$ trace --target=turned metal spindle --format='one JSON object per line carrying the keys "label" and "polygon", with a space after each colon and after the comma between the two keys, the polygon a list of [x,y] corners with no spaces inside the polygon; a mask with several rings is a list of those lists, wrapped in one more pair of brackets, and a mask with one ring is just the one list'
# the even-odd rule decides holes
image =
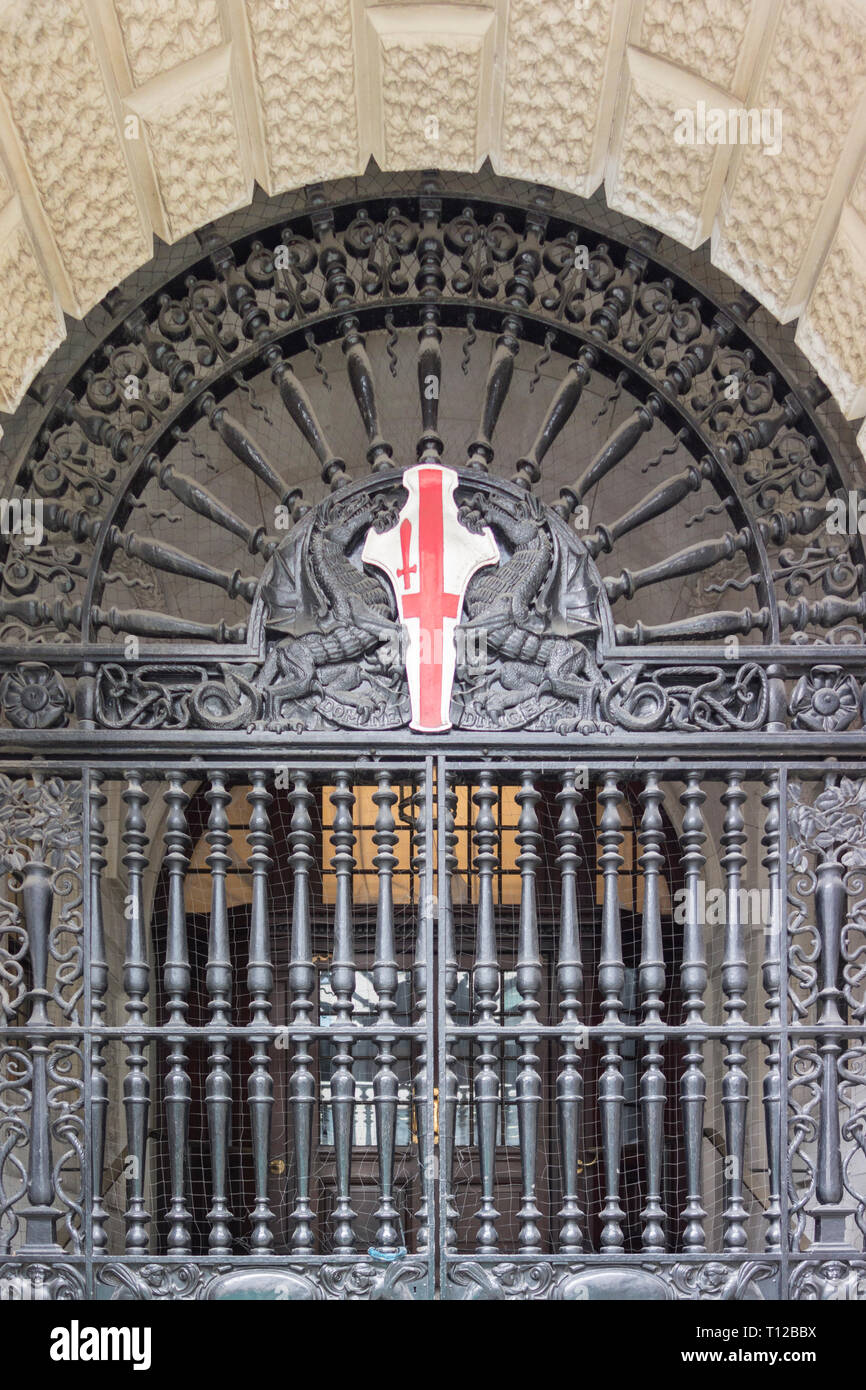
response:
{"label": "turned metal spindle", "polygon": [[438,308],[430,306],[422,309],[422,323],[418,333],[417,371],[422,423],[422,429],[417,445],[418,458],[440,458],[443,448],[443,442],[438,431],[438,419],[442,372],[440,314]]}
{"label": "turned metal spindle", "polygon": [[343,337],[342,349],[346,359],[348,379],[368,438],[367,460],[371,473],[388,471],[392,465],[393,446],[383,438],[380,428],[373,370],[366,348],[365,336],[360,332],[358,319],[353,315],[345,319],[341,325]]}
{"label": "turned metal spindle", "polygon": [[525,771],[521,774],[521,786],[515,797],[520,808],[517,836],[520,852],[516,860],[521,876],[521,889],[516,970],[516,984],[521,997],[520,1066],[516,1081],[516,1097],[521,1165],[522,1194],[518,1217],[520,1225],[518,1244],[523,1253],[541,1253],[540,1213],[537,1204],[537,1169],[538,1123],[542,1097],[542,1089],[538,1055],[535,1050],[539,1039],[537,1031],[542,975],[539,944],[537,898],[537,874],[541,859],[539,852],[541,837],[536,807],[540,797],[531,772]]}
{"label": "turned metal spindle", "polygon": [[587,346],[582,348],[577,358],[569,364],[563,379],[559,384],[550,403],[532,444],[526,455],[518,460],[513,478],[514,482],[529,491],[541,477],[541,465],[547,453],[573,414],[580,400],[582,393],[592,374],[592,368],[598,358],[597,349]]}
{"label": "turned metal spindle", "polygon": [[288,485],[260,444],[238,420],[222,405],[218,404],[211,393],[206,393],[200,400],[201,415],[207,418],[211,428],[217,431],[232,453],[253,475],[261,480],[281,502],[295,514],[301,505],[301,489]]}
{"label": "turned metal spindle", "polygon": [[[105,998],[108,986],[108,971],[102,903],[102,874],[107,862],[105,852],[108,840],[101,814],[108,798],[103,791],[101,773],[90,773],[90,957],[91,1024],[94,1029],[105,1024],[106,1009]],[[108,1242],[105,1227],[108,1217],[103,1198],[104,1166],[109,1092],[103,1041],[95,1033],[91,1043],[91,1156],[92,1198],[91,1214],[93,1250],[105,1250]]]}
{"label": "turned metal spindle", "polygon": [[[815,1195],[818,1205],[811,1210],[815,1221],[815,1246],[837,1250],[847,1245],[845,1229],[847,1212],[842,1204],[845,1195],[842,1147],[840,1141],[840,1088],[839,1059],[846,1045],[843,1034],[845,999],[841,982],[842,962],[842,938],[847,912],[847,895],[844,865],[839,857],[842,846],[837,840],[830,848],[818,850],[814,896],[816,922],[820,944],[820,959],[818,969],[817,1021],[819,1032],[816,1041],[820,1064],[820,1103],[815,1172]],[[831,773],[824,778],[824,789],[829,790],[836,786],[837,776]]]}
{"label": "turned metal spindle", "polygon": [[273,838],[268,810],[273,798],[267,789],[267,777],[263,771],[253,771],[247,799],[251,807],[248,837],[252,889],[247,986],[250,997],[251,1052],[248,1088],[255,1188],[254,1207],[250,1215],[251,1224],[250,1247],[257,1254],[271,1253],[274,1241],[271,1225],[274,1219],[268,1196],[268,1169],[274,1096],[268,1049],[268,1032],[274,983],[274,970],[271,956],[268,887],[269,874],[273,866]]}
{"label": "turned metal spindle", "polygon": [[660,483],[614,522],[597,526],[594,532],[585,537],[586,548],[595,559],[599,554],[610,552],[619,540],[670,510],[691,493],[699,491],[706,480],[714,476],[716,466],[710,457],[706,456],[700,462],[690,464],[680,472]]}
{"label": "turned metal spindle", "polygon": [[[46,1034],[51,1022],[47,1004],[52,997],[49,987],[49,964],[51,957],[51,921],[54,892],[54,871],[58,866],[47,835],[43,836],[35,815],[23,834],[30,844],[28,861],[15,874],[13,881],[21,896],[21,908],[26,935],[30,970],[30,987],[27,991],[30,1007],[27,1025],[26,1045],[29,1057],[30,1123],[26,1173],[26,1206],[18,1209],[25,1222],[26,1235],[20,1251],[35,1256],[61,1254],[56,1228],[62,1212],[51,1204],[57,1194],[53,1151],[50,1100],[52,1045]],[[37,774],[30,785],[38,797],[41,779]],[[7,1225],[4,1246],[8,1253],[9,1229]],[[4,1226],[9,1219],[9,1205],[7,1201]],[[10,1146],[8,1138],[4,1141],[7,1153]]]}
{"label": "turned metal spindle", "polygon": [[622,1114],[624,1102],[624,1083],[621,1055],[619,1051],[622,1003],[625,973],[622,951],[618,876],[623,860],[618,850],[623,838],[619,809],[623,796],[614,773],[607,773],[598,795],[603,810],[598,838],[603,850],[598,859],[604,882],[600,962],[598,973],[599,990],[602,996],[603,1026],[612,1030],[603,1034],[605,1051],[601,1060],[603,1066],[598,1085],[599,1106],[601,1119],[605,1192],[602,1216],[601,1249],[616,1251],[624,1246],[623,1224],[625,1217],[620,1200],[620,1163],[622,1140]]}
{"label": "turned metal spindle", "polygon": [[[413,795],[415,846],[413,857],[413,875],[418,887],[419,897],[413,971],[413,980],[416,1026],[425,1030],[428,1015],[430,982],[428,978],[427,959],[432,907],[432,875],[426,840],[426,796],[422,789]],[[429,1130],[430,1068],[426,1032],[419,1037],[412,1084],[413,1100],[418,1151],[420,1203],[415,1215],[417,1224],[416,1247],[419,1252],[429,1249],[433,1209],[433,1176],[428,1169]]]}
{"label": "turned metal spindle", "polygon": [[171,461],[162,459],[155,454],[148,457],[148,467],[161,488],[169,492],[186,507],[227,532],[236,536],[242,540],[251,554],[260,553],[267,560],[277,547],[277,541],[268,537],[266,527],[250,525],[222,500],[194,478],[179,470]]}
{"label": "turned metal spindle", "polygon": [[579,479],[573,485],[561,487],[560,500],[552,509],[568,521],[590,491],[633,450],[643,435],[652,428],[662,409],[661,400],[654,394],[648,398],[647,403],[639,405],[608,437],[599,451],[590,462]]}
{"label": "turned metal spindle", "polygon": [[314,990],[316,981],[312,953],[310,875],[314,862],[312,850],[315,842],[310,811],[313,800],[307,772],[295,772],[289,798],[292,809],[289,834],[290,857],[293,879],[290,959],[288,980],[291,997],[291,1014],[294,1033],[294,1050],[289,1090],[294,1150],[296,1199],[291,1218],[293,1223],[292,1250],[298,1252],[309,1252],[314,1248],[313,1213],[310,1203],[311,1157],[316,1086],[310,1047],[311,1033],[304,1031],[315,1024]]}
{"label": "turned metal spindle", "polygon": [[477,902],[475,963],[473,969],[473,991],[479,1050],[476,1062],[474,1089],[480,1169],[481,1203],[475,1218],[480,1222],[475,1245],[479,1254],[495,1249],[499,1239],[496,1223],[500,1214],[494,1206],[495,1158],[500,1106],[500,1090],[497,1047],[499,978],[493,888],[493,876],[498,864],[496,849],[498,833],[493,809],[498,794],[489,771],[480,773],[478,788],[472,798],[477,810],[474,834]]}
{"label": "turned metal spindle", "polygon": [[456,1223],[459,1213],[454,1195],[454,1164],[457,1110],[459,1090],[452,1030],[455,1021],[458,973],[452,889],[452,877],[459,863],[455,850],[457,839],[455,824],[457,796],[450,786],[445,790],[444,879],[439,886],[439,947],[444,952],[443,977],[445,1028],[444,1076],[440,1080],[439,1131],[439,1150],[441,1171],[444,1176],[445,1228],[444,1238],[446,1250],[454,1251],[457,1244]]}
{"label": "turned metal spindle", "polygon": [[398,977],[394,933],[393,874],[398,861],[394,851],[397,840],[393,811],[398,796],[391,787],[388,774],[382,773],[372,798],[377,807],[373,839],[378,851],[373,860],[378,876],[377,912],[373,982],[377,997],[378,1026],[383,1030],[377,1036],[377,1047],[374,1098],[379,1176],[379,1203],[375,1215],[379,1223],[374,1243],[379,1250],[394,1249],[400,1245],[399,1214],[394,1202],[393,1184],[398,1100],[398,1079],[395,1069],[394,1039],[390,1031],[394,1028]]}
{"label": "turned metal spindle", "polygon": [[744,1036],[737,1025],[744,1023],[745,995],[748,984],[748,967],[741,911],[741,874],[747,859],[741,849],[746,840],[742,807],[746,794],[738,774],[730,774],[721,799],[726,811],[721,839],[724,850],[721,860],[726,880],[726,918],[723,963],[721,977],[726,1019],[725,1047],[725,1073],[722,1084],[722,1107],[724,1116],[726,1151],[725,1175],[724,1247],[736,1251],[747,1245],[745,1226],[747,1214],[743,1199],[748,1077],[745,1069]]}
{"label": "turned metal spindle", "polygon": [[661,846],[663,841],[663,823],[660,808],[663,794],[656,773],[649,772],[640,796],[643,812],[638,838],[643,850],[639,861],[644,881],[644,894],[639,981],[646,1041],[640,1087],[640,1103],[645,1164],[646,1201],[641,1216],[643,1224],[642,1247],[647,1252],[662,1253],[666,1250],[665,1224],[666,1216],[661,1197],[666,1091],[662,1048],[663,1034],[656,1031],[662,1021],[663,995],[666,980],[659,905],[659,875],[664,862]]}
{"label": "turned metal spindle", "polygon": [[355,803],[350,774],[338,770],[330,799],[334,809],[331,837],[334,852],[331,863],[335,871],[336,889],[331,984],[336,1000],[333,1038],[336,1048],[332,1063],[331,1088],[336,1174],[336,1198],[333,1214],[334,1227],[333,1244],[337,1251],[351,1252],[355,1242],[353,1223],[357,1216],[350,1204],[351,1165],[355,1098],[355,1084],[352,1071],[353,1003],[355,980],[353,913],[354,834],[352,809]]}
{"label": "turned metal spindle", "polygon": [[231,1122],[232,1088],[227,1030],[231,1023],[230,1003],[232,975],[229,947],[226,888],[226,874],[231,862],[228,852],[230,837],[226,807],[230,800],[224,773],[215,771],[211,775],[206,798],[210,806],[206,839],[211,849],[206,861],[211,873],[211,901],[206,978],[210,1018],[207,1026],[209,1045],[209,1069],[205,1086],[205,1093],[210,1151],[212,1200],[207,1218],[210,1224],[208,1247],[211,1254],[231,1253],[232,1237],[229,1224],[233,1218],[227,1203],[227,1169]]}
{"label": "turned metal spindle", "polygon": [[681,841],[685,892],[685,914],[680,982],[684,1001],[684,1022],[691,1031],[687,1034],[683,1069],[680,1080],[680,1094],[686,1174],[686,1203],[681,1216],[683,1249],[698,1253],[706,1250],[705,1224],[706,1212],[702,1204],[701,1172],[704,1117],[707,1091],[702,1044],[704,997],[708,976],[701,906],[701,877],[706,860],[702,850],[706,836],[701,808],[706,799],[697,772],[690,772],[680,798],[683,810]]}
{"label": "turned metal spindle", "polygon": [[780,774],[775,770],[766,776],[767,789],[761,799],[766,811],[762,841],[766,852],[762,861],[767,873],[769,893],[769,918],[764,923],[764,951],[762,975],[768,1024],[773,1031],[766,1041],[765,1073],[762,1086],[765,1133],[768,1162],[768,1200],[763,1214],[765,1222],[765,1249],[776,1250],[781,1248],[781,1116],[782,1094],[781,1057],[781,972],[783,907],[781,892],[781,807]]}
{"label": "turned metal spindle", "polygon": [[129,1017],[129,1029],[125,1037],[127,1052],[123,1090],[129,1162],[127,1169],[126,1249],[129,1253],[148,1250],[148,1226],[150,1216],[145,1207],[144,1192],[150,1094],[145,1037],[141,1030],[146,1015],[149,984],[149,968],[146,950],[142,877],[147,865],[147,836],[144,809],[149,799],[142,787],[139,773],[129,772],[122,796],[127,808],[122,839],[128,850],[122,860],[128,872],[126,906],[126,935],[123,983],[127,999],[125,1007]]}
{"label": "turned metal spindle", "polygon": [[562,1033],[562,1042],[556,1086],[562,1201],[560,1210],[559,1253],[579,1253],[584,1248],[583,1213],[578,1200],[578,1174],[581,1112],[583,1099],[583,1081],[578,1048],[583,977],[577,893],[577,874],[582,858],[578,805],[580,798],[573,773],[565,773],[557,796],[560,812],[556,834],[560,877],[559,939],[556,972]]}
{"label": "turned metal spindle", "polygon": [[475,439],[470,443],[467,464],[468,468],[488,472],[494,456],[492,436],[511,385],[516,357],[519,350],[521,329],[519,319],[509,314],[503,322],[503,332],[497,337],[486,381],[480,418]]}
{"label": "turned metal spindle", "polygon": [[332,491],[337,491],[350,481],[344,460],[335,454],[318,418],[309,396],[290,363],[282,359],[279,349],[275,344],[265,356],[271,367],[271,379],[278,389],[283,405],[319,461],[322,479]]}
{"label": "turned metal spindle", "polygon": [[192,845],[185,812],[189,801],[179,773],[173,773],[164,796],[167,812],[164,836],[165,849],[164,862],[168,875],[167,933],[163,980],[167,1003],[166,1036],[169,1043],[168,1068],[165,1083],[165,1106],[171,1192],[170,1207],[165,1216],[169,1224],[167,1247],[169,1253],[188,1251],[191,1247],[191,1215],[186,1202],[185,1183],[191,1098],[191,1086],[183,1030],[187,1024],[188,1000],[191,978],[187,939],[184,881]]}

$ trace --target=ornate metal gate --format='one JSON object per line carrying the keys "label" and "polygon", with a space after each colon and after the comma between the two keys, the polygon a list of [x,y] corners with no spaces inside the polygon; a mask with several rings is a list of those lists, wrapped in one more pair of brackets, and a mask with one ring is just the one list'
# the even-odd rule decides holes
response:
{"label": "ornate metal gate", "polygon": [[866,1292],[866,970],[863,783],[864,557],[842,432],[784,344],[750,339],[748,295],[723,304],[662,260],[656,235],[559,196],[492,180],[486,193],[457,176],[304,193],[226,220],[108,297],[5,432],[18,469],[4,511],[0,958],[0,1279],[5,1296],[131,1298],[862,1298]]}

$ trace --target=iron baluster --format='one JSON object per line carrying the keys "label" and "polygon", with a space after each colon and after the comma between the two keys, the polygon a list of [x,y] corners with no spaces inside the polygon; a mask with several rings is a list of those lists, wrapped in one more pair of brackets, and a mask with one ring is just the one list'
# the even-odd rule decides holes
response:
{"label": "iron baluster", "polygon": [[503,323],[503,331],[496,339],[486,381],[480,418],[475,438],[469,446],[466,468],[488,472],[494,456],[492,436],[511,385],[516,357],[520,347],[521,326],[520,319],[508,314]]}
{"label": "iron baluster", "polygon": [[745,993],[748,983],[748,972],[740,902],[741,873],[746,860],[742,847],[746,839],[742,806],[747,796],[738,774],[729,774],[721,799],[726,811],[721,839],[724,850],[721,861],[726,881],[726,916],[722,982],[726,1020],[726,1071],[722,1084],[722,1103],[725,1127],[725,1179],[724,1244],[726,1249],[743,1249],[747,1243],[745,1227],[747,1213],[743,1200],[746,1116],[748,1097],[748,1077],[745,1070],[744,1037],[736,1025],[744,1023]]}
{"label": "iron baluster", "polygon": [[493,807],[497,800],[497,789],[493,786],[491,772],[481,771],[478,787],[472,799],[478,810],[473,838],[476,846],[475,866],[477,877],[476,951],[472,979],[479,1051],[476,1063],[474,1087],[480,1169],[481,1203],[476,1218],[480,1223],[476,1238],[478,1253],[485,1253],[497,1246],[499,1238],[496,1224],[500,1214],[494,1206],[495,1160],[499,1121],[500,1093],[497,1044],[498,1028],[497,1013],[500,983],[496,944],[493,878],[498,862],[496,850],[497,828]]}
{"label": "iron baluster", "polygon": [[354,867],[353,846],[355,842],[352,809],[355,803],[349,773],[338,770],[330,798],[334,811],[331,836],[334,852],[331,862],[336,874],[336,894],[331,982],[336,999],[334,1041],[336,1048],[332,1063],[331,1086],[336,1175],[336,1198],[333,1216],[334,1223],[333,1242],[337,1251],[350,1252],[354,1247],[355,1237],[352,1223],[357,1218],[350,1201],[351,1166],[355,1096],[355,1084],[352,1072],[353,998],[355,983],[352,882]]}
{"label": "iron baluster", "polygon": [[128,850],[122,860],[128,872],[126,908],[126,944],[122,983],[128,999],[125,1006],[130,1022],[125,1038],[127,1050],[127,1073],[123,1085],[123,1103],[125,1108],[129,1170],[127,1178],[126,1250],[133,1253],[147,1250],[149,1244],[147,1227],[151,1217],[145,1208],[144,1190],[150,1092],[144,1034],[140,1031],[146,1017],[149,976],[145,937],[142,875],[147,867],[147,837],[144,810],[149,798],[142,787],[139,773],[129,772],[122,796],[127,808],[122,839]]}
{"label": "iron baluster", "polygon": [[[841,852],[845,842],[840,834],[827,849],[817,849],[816,882],[814,893],[815,914],[820,944],[816,1022],[819,1028],[816,1039],[820,1070],[820,1102],[815,1171],[815,1196],[818,1204],[811,1212],[815,1222],[815,1243],[820,1247],[835,1249],[848,1245],[845,1237],[844,1178],[840,1136],[839,1059],[845,1045],[841,1030],[844,1024],[845,995],[841,985],[842,955],[842,934],[846,919],[847,896]],[[836,785],[837,776],[831,773],[824,777],[824,787],[828,790]]]}
{"label": "iron baluster", "polygon": [[248,1089],[256,1201],[251,1216],[251,1249],[258,1254],[270,1254],[275,1243],[271,1227],[274,1217],[268,1196],[268,1170],[274,1097],[274,1085],[270,1070],[267,1030],[272,1006],[271,997],[274,986],[274,971],[271,954],[268,882],[273,863],[273,839],[268,809],[273,799],[267,788],[267,776],[262,770],[252,772],[247,799],[251,807],[248,837],[252,887],[247,984],[250,997],[251,1061]]}
{"label": "iron baluster", "polygon": [[452,877],[459,863],[455,850],[457,835],[455,828],[457,797],[450,784],[445,790],[444,879],[439,885],[439,949],[444,952],[443,974],[445,1044],[444,1049],[444,1076],[440,1078],[439,1133],[439,1159],[444,1178],[445,1223],[444,1238],[446,1251],[454,1251],[457,1243],[456,1221],[459,1214],[454,1195],[454,1166],[457,1112],[459,1089],[453,1038],[450,1033],[455,1021],[458,972],[452,888]]}
{"label": "iron baluster", "polygon": [[701,877],[706,861],[702,848],[707,838],[701,808],[706,799],[698,772],[690,772],[680,799],[683,809],[681,841],[685,889],[685,913],[680,980],[684,1003],[684,1022],[692,1031],[687,1035],[683,1069],[680,1080],[680,1097],[686,1170],[686,1204],[682,1213],[682,1243],[684,1250],[700,1253],[706,1250],[705,1224],[706,1212],[702,1204],[701,1174],[704,1119],[707,1092],[701,1031],[705,1006],[704,997],[708,976],[701,906]]}
{"label": "iron baluster", "polygon": [[583,1226],[584,1214],[579,1205],[578,1174],[583,1083],[578,1047],[583,974],[577,892],[577,874],[581,861],[581,839],[577,806],[580,798],[574,773],[565,773],[557,798],[560,808],[556,837],[559,849],[560,897],[559,935],[556,972],[562,1034],[562,1042],[556,1086],[562,1201],[560,1212],[559,1247],[560,1253],[579,1253],[583,1250],[584,1235]]}
{"label": "iron baluster", "polygon": [[24,1249],[30,1252],[59,1253],[56,1226],[60,1213],[52,1204],[55,1194],[49,1102],[49,1061],[52,1049],[44,1034],[50,1023],[46,1002],[50,996],[48,987],[49,939],[53,893],[51,865],[38,856],[40,852],[34,844],[33,855],[24,866],[19,878],[23,915],[29,946],[29,957],[32,981],[27,1041],[31,1069],[30,1126],[26,1192],[28,1204],[23,1213],[26,1223]]}
{"label": "iron baluster", "polygon": [[301,489],[288,485],[265,451],[235,416],[222,405],[218,404],[211,393],[206,393],[201,399],[200,407],[211,428],[217,432],[232,453],[254,476],[258,478],[279,498],[281,505],[287,506],[295,515],[300,504]]}
{"label": "iron baluster", "polygon": [[377,1009],[378,1024],[383,1030],[377,1037],[376,1071],[374,1081],[374,1097],[379,1175],[379,1204],[375,1214],[379,1223],[375,1240],[377,1248],[387,1250],[399,1247],[399,1214],[394,1203],[393,1183],[398,1099],[398,1078],[394,1068],[393,1036],[398,978],[394,933],[393,873],[398,861],[394,851],[397,840],[392,809],[397,799],[386,773],[382,773],[372,798],[377,807],[373,838],[377,851],[373,861],[377,871],[377,907],[375,953],[373,981],[378,1000]]}
{"label": "iron baluster", "polygon": [[423,309],[421,326],[418,331],[417,371],[422,423],[422,429],[417,445],[418,458],[441,457],[444,445],[438,430],[438,420],[442,373],[440,313],[438,308],[430,306]]}
{"label": "iron baluster", "polygon": [[558,385],[531,446],[526,455],[518,460],[513,478],[514,482],[528,491],[541,479],[541,465],[545,456],[573,414],[580,400],[584,388],[592,376],[592,368],[597,359],[597,351],[591,347],[584,347],[580,351],[577,358],[569,364],[563,379]]}
{"label": "iron baluster", "polygon": [[205,1093],[210,1151],[212,1200],[207,1219],[210,1224],[208,1247],[211,1254],[231,1253],[232,1237],[229,1223],[233,1220],[227,1201],[227,1168],[231,1126],[232,1085],[228,1036],[224,1030],[231,1024],[232,969],[229,951],[226,886],[226,874],[231,862],[228,852],[230,837],[226,807],[231,799],[224,772],[213,771],[206,796],[210,809],[206,839],[211,848],[207,861],[211,876],[211,903],[206,974],[208,1005],[209,1068],[205,1086]]}
{"label": "iron baluster", "polygon": [[761,798],[766,811],[762,841],[766,851],[763,861],[767,874],[769,889],[769,918],[764,923],[764,949],[762,977],[769,1026],[773,1030],[766,1043],[765,1074],[763,1081],[763,1105],[768,1167],[768,1201],[763,1215],[765,1220],[765,1246],[767,1250],[778,1250],[781,1246],[781,1117],[782,1096],[780,1018],[781,998],[782,911],[780,835],[781,829],[780,774],[773,770],[767,777],[767,790]]}
{"label": "iron baluster", "polygon": [[[90,781],[90,964],[91,1026],[96,1030],[104,1023],[106,1011],[105,997],[108,986],[108,970],[102,902],[102,873],[107,863],[105,851],[108,841],[102,814],[108,798],[102,789],[103,775],[91,772]],[[96,1034],[91,1041],[91,1106],[92,1244],[94,1250],[101,1251],[107,1247],[106,1222],[108,1218],[103,1196],[104,1166],[109,1097],[109,1090],[103,1040]]]}
{"label": "iron baluster", "polygon": [[623,1224],[626,1218],[620,1203],[620,1166],[622,1139],[622,1113],[624,1102],[624,1081],[619,1046],[625,969],[622,954],[618,876],[623,860],[618,850],[623,838],[619,809],[623,796],[614,772],[604,774],[604,781],[598,795],[603,810],[598,838],[603,850],[598,859],[604,882],[601,951],[598,978],[603,1014],[605,1052],[601,1060],[604,1068],[599,1079],[598,1091],[601,1120],[605,1191],[602,1219],[601,1245],[604,1250],[621,1250],[624,1244]]}
{"label": "iron baluster", "polygon": [[293,895],[291,929],[291,956],[288,975],[291,1003],[292,1026],[299,1030],[294,1035],[294,1051],[289,1089],[294,1153],[296,1200],[291,1218],[294,1225],[291,1242],[293,1251],[309,1253],[314,1247],[313,1211],[310,1205],[311,1158],[316,1087],[312,1055],[309,1050],[310,1034],[305,1031],[314,1024],[314,1004],[312,996],[316,981],[312,953],[310,898],[310,875],[314,862],[312,852],[314,841],[310,809],[313,800],[307,772],[296,771],[289,798],[292,809],[289,835],[290,855],[293,877]]}
{"label": "iron baluster", "polygon": [[191,846],[186,814],[189,797],[184,790],[180,773],[173,773],[163,798],[168,808],[164,837],[165,847],[164,863],[168,873],[167,935],[163,979],[167,1003],[166,1038],[169,1043],[168,1069],[165,1082],[165,1105],[171,1192],[171,1203],[165,1219],[170,1223],[167,1239],[168,1253],[188,1251],[191,1247],[191,1216],[185,1199],[185,1172],[188,1155],[189,1120],[191,1100],[191,1082],[187,1067],[183,1030],[187,1022],[189,992],[191,980],[186,926],[185,881]]}
{"label": "iron baluster", "polygon": [[655,772],[648,772],[640,798],[644,808],[638,838],[643,850],[640,861],[644,882],[644,897],[639,978],[646,1043],[640,1087],[640,1102],[646,1177],[646,1204],[641,1214],[643,1223],[642,1246],[645,1251],[662,1254],[666,1248],[665,1224],[666,1216],[661,1200],[662,1166],[664,1147],[664,1117],[666,1090],[662,1048],[663,1035],[655,1031],[662,1021],[665,968],[661,930],[659,895],[659,874],[664,862],[662,853],[663,825],[660,806],[663,795]]}
{"label": "iron baluster", "polygon": [[523,1253],[542,1253],[542,1238],[538,1223],[541,1215],[537,1205],[537,1167],[538,1123],[542,1094],[539,1059],[535,1051],[539,1038],[533,1030],[537,1027],[542,974],[539,944],[536,879],[541,859],[539,852],[541,838],[536,807],[540,797],[531,771],[521,773],[521,786],[516,796],[520,811],[518,822],[517,840],[520,847],[517,863],[521,876],[521,889],[516,970],[516,983],[520,996],[521,1030],[519,1039],[522,1050],[516,1084],[516,1097],[521,1163],[522,1196],[517,1218],[520,1224],[518,1243]]}
{"label": "iron baluster", "polygon": [[371,473],[387,471],[392,467],[393,446],[387,442],[381,434],[372,366],[366,348],[366,340],[359,328],[359,320],[354,316],[349,316],[342,323],[342,350],[346,358],[348,378],[368,441],[367,460]]}
{"label": "iron baluster", "polygon": [[428,1169],[426,1156],[429,1148],[429,1113],[430,1059],[428,1053],[426,1029],[429,1008],[427,959],[432,907],[432,877],[429,848],[426,842],[426,796],[420,789],[413,796],[415,844],[413,859],[413,874],[418,885],[417,926],[413,967],[413,981],[417,1028],[425,1030],[419,1038],[412,1085],[417,1143],[421,1200],[417,1212],[416,1249],[421,1253],[429,1248],[432,1223],[432,1199],[434,1188],[434,1176]]}

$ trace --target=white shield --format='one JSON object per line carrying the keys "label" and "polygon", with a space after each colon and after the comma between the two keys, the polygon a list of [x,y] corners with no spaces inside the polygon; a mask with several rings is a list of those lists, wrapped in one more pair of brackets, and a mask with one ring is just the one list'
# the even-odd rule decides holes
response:
{"label": "white shield", "polygon": [[361,558],[385,572],[394,590],[399,615],[406,634],[406,669],[412,713],[410,728],[424,732],[439,732],[451,728],[450,707],[456,664],[455,632],[461,618],[462,606],[469,580],[480,568],[499,562],[499,548],[489,527],[475,534],[460,523],[454,495],[459,480],[456,472],[437,463],[424,461],[403,472],[402,481],[409,495],[394,527],[384,533],[369,530]]}

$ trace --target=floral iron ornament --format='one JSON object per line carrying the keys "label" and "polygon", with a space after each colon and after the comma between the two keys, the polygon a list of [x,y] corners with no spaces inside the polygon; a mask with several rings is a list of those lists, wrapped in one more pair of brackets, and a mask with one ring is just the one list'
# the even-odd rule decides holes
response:
{"label": "floral iron ornament", "polygon": [[25,662],[6,672],[0,683],[0,706],[12,727],[27,729],[45,729],[65,724],[71,707],[71,700],[59,672],[41,663]]}
{"label": "floral iron ornament", "polygon": [[841,731],[849,727],[857,717],[860,706],[860,690],[855,678],[835,665],[818,665],[801,677],[792,692],[790,710],[796,727],[827,733]]}

